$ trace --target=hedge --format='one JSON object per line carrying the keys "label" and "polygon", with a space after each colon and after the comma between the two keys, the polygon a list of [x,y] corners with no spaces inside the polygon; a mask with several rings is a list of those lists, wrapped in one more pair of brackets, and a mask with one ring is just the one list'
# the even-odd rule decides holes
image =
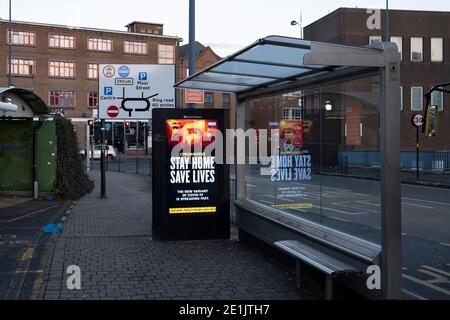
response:
{"label": "hedge", "polygon": [[62,117],[55,117],[57,141],[57,171],[56,190],[59,196],[65,199],[74,200],[78,199],[91,192],[94,187],[94,183],[88,176],[84,169],[82,159],[79,150],[77,139],[73,125],[71,121]]}

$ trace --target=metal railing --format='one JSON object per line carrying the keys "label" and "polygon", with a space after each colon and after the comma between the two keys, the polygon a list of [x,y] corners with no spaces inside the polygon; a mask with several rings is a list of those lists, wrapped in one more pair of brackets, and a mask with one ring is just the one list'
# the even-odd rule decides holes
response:
{"label": "metal railing", "polygon": [[[112,172],[116,172],[132,174],[152,175],[152,157],[127,157],[120,155],[119,156],[109,161],[106,161],[106,171]],[[100,171],[100,160],[90,160],[90,170],[95,171]]]}

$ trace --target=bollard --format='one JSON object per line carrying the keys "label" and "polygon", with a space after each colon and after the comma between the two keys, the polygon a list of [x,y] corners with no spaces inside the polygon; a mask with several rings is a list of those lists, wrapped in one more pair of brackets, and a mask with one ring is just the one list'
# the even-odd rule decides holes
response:
{"label": "bollard", "polygon": [[140,158],[136,157],[136,174],[138,174],[138,159]]}
{"label": "bollard", "polygon": [[121,158],[119,155],[118,160],[119,160],[118,165],[118,171],[120,174],[121,170]]}

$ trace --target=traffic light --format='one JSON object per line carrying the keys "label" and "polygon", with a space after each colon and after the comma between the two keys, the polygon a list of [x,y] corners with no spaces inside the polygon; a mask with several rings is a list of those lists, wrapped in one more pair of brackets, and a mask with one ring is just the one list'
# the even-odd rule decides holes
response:
{"label": "traffic light", "polygon": [[94,121],[92,120],[88,120],[88,123],[90,136],[94,136]]}

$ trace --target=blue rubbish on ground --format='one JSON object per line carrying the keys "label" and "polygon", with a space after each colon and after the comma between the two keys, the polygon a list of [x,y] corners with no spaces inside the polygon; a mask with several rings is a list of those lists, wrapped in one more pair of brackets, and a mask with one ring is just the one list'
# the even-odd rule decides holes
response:
{"label": "blue rubbish on ground", "polygon": [[55,200],[55,196],[53,195],[48,195],[47,198],[48,201],[54,201]]}
{"label": "blue rubbish on ground", "polygon": [[54,224],[49,224],[43,228],[44,233],[59,233],[63,232],[64,228],[58,225]]}

